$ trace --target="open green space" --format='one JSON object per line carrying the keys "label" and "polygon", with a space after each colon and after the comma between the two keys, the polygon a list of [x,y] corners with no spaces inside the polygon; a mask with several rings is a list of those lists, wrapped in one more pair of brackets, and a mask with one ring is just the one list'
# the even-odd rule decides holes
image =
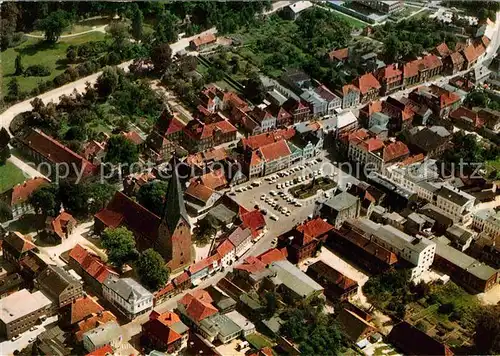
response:
{"label": "open green space", "polygon": [[[53,45],[46,43],[43,39],[29,38],[19,46],[7,49],[1,53],[0,72],[2,76],[2,93],[6,93],[8,84],[12,78],[17,78],[21,91],[29,91],[37,87],[40,82],[44,82],[53,78],[63,72],[67,68],[66,53],[66,49],[71,45],[77,45],[92,41],[104,40],[106,34],[99,32],[91,32],[86,34],[62,39],[57,43]],[[15,70],[15,60],[18,54],[22,54],[22,63],[25,68],[36,64],[48,67],[51,72],[49,76],[39,77],[34,77],[14,76]]]}
{"label": "open green space", "polygon": [[[110,23],[110,18],[89,18],[91,19],[86,19],[78,22],[74,24],[64,31],[62,32],[62,36],[78,34],[79,33],[92,30],[98,27],[104,26]],[[39,36],[43,35],[43,31],[34,31],[29,34]]]}
{"label": "open green space", "polygon": [[5,165],[0,165],[0,194],[8,190],[14,186],[21,183],[25,181],[25,177],[23,172],[13,164],[7,161]]}
{"label": "open green space", "polygon": [[332,9],[330,10],[336,15],[340,17],[348,23],[354,28],[363,28],[367,26],[367,24],[353,17],[347,15],[339,11]]}
{"label": "open green space", "polygon": [[255,348],[259,350],[263,348],[264,347],[272,347],[273,343],[268,338],[263,335],[259,333],[255,333],[248,335],[245,337],[248,342]]}
{"label": "open green space", "polygon": [[290,193],[296,198],[305,199],[314,195],[320,190],[326,191],[335,187],[336,183],[332,180],[324,177],[319,177],[321,178],[316,179],[311,182],[299,185],[290,189]]}

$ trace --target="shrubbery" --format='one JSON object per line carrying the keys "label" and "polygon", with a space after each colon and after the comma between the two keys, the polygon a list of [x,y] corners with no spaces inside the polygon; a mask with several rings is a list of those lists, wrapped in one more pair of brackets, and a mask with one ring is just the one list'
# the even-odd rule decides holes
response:
{"label": "shrubbery", "polygon": [[37,65],[32,65],[28,67],[24,70],[23,75],[27,77],[32,76],[40,77],[43,76],[49,76],[51,72],[49,68],[43,65],[35,64]]}

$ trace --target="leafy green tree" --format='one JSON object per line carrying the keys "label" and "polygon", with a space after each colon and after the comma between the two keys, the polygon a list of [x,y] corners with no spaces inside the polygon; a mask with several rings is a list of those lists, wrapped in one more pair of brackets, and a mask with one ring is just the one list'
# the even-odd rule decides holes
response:
{"label": "leafy green tree", "polygon": [[246,82],[245,86],[244,93],[250,100],[256,104],[261,103],[265,98],[266,90],[257,72],[252,72],[249,77],[249,78]]}
{"label": "leafy green tree", "polygon": [[141,281],[146,287],[152,291],[156,291],[161,287],[165,285],[168,280],[169,272],[166,266],[163,257],[159,253],[152,249],[148,249],[141,253],[136,265],[138,274]]}
{"label": "leafy green tree", "polygon": [[13,78],[9,81],[8,86],[8,91],[7,93],[9,98],[11,98],[11,100],[17,100],[20,94],[20,86],[18,81],[17,78]]}
{"label": "leafy green tree", "polygon": [[33,207],[37,213],[46,215],[47,216],[57,216],[59,212],[61,205],[61,200],[59,196],[59,192],[58,187],[54,184],[50,184],[52,185],[43,186],[31,194],[29,198],[29,202]]}
{"label": "leafy green tree", "polygon": [[71,183],[63,181],[59,186],[59,196],[66,210],[72,214],[79,217],[83,217],[88,215],[89,200],[88,189],[86,184],[75,183]]}
{"label": "leafy green tree", "polygon": [[151,59],[153,63],[155,71],[158,73],[163,73],[171,66],[172,60],[172,51],[170,45],[167,43],[160,43],[152,48],[151,55]]}
{"label": "leafy green tree", "polygon": [[140,188],[137,194],[137,201],[143,206],[152,212],[159,216],[162,216],[165,202],[165,197],[168,187],[168,183],[160,180],[154,180],[154,181],[147,183]]}
{"label": "leafy green tree", "polygon": [[134,8],[132,17],[131,32],[134,39],[138,41],[142,40],[144,32],[143,25],[143,14],[141,10],[138,5],[134,2]]}
{"label": "leafy green tree", "polygon": [[37,22],[37,28],[44,32],[45,38],[47,42],[52,43],[56,43],[64,30],[70,25],[70,21],[71,17],[69,13],[59,10],[49,14],[47,17]]}
{"label": "leafy green tree", "polygon": [[67,58],[69,62],[73,63],[76,59],[78,55],[78,53],[77,48],[73,45],[71,45],[67,48],[66,53],[66,58]]}
{"label": "leafy green tree", "polygon": [[124,48],[127,41],[129,37],[129,32],[127,26],[122,22],[114,22],[108,26],[107,32],[108,32],[112,40],[113,45],[113,49],[119,52]]}
{"label": "leafy green tree", "polygon": [[164,10],[161,14],[156,26],[155,31],[154,37],[157,43],[171,43],[177,40],[178,35],[176,26],[177,18],[172,14],[168,11]]}
{"label": "leafy green tree", "polygon": [[265,316],[266,318],[270,318],[275,314],[278,309],[278,297],[276,293],[274,292],[268,292],[264,295],[265,303],[266,301]]}
{"label": "leafy green tree", "polygon": [[114,265],[120,269],[124,264],[137,258],[137,251],[135,247],[135,240],[132,232],[125,227],[119,227],[117,228],[108,228],[104,230],[102,237],[102,246],[107,250],[108,260]]}
{"label": "leafy green tree", "polygon": [[104,208],[107,205],[114,195],[117,189],[112,185],[107,183],[94,183],[89,186],[89,210],[91,214],[93,214]]}
{"label": "leafy green tree", "polygon": [[12,218],[13,217],[11,208],[7,205],[4,201],[0,200],[0,223],[2,223],[11,220]]}
{"label": "leafy green tree", "polygon": [[24,67],[22,63],[22,58],[21,54],[19,54],[16,56],[15,63],[15,75],[17,76],[22,75],[24,71]]}
{"label": "leafy green tree", "polygon": [[119,79],[120,77],[116,67],[105,67],[101,75],[97,78],[96,87],[98,92],[100,96],[106,97],[113,93],[118,85]]}
{"label": "leafy green tree", "polygon": [[199,245],[203,246],[210,242],[211,238],[216,234],[218,224],[211,216],[207,215],[204,218],[198,221],[194,229],[194,236],[195,242]]}
{"label": "leafy green tree", "polygon": [[500,305],[496,305],[494,306],[486,306],[482,307],[477,319],[476,320],[476,324],[474,338],[475,346],[478,354],[500,354]]}
{"label": "leafy green tree", "polygon": [[115,164],[126,164],[130,165],[138,161],[139,157],[138,151],[136,146],[122,135],[114,135],[109,139],[106,152],[105,161]]}
{"label": "leafy green tree", "polygon": [[384,42],[384,47],[383,52],[385,60],[390,63],[394,62],[398,60],[402,50],[402,45],[399,39],[394,35],[390,35]]}

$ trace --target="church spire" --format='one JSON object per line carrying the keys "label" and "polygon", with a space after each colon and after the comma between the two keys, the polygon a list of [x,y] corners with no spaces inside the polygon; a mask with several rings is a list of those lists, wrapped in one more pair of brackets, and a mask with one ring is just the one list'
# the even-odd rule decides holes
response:
{"label": "church spire", "polygon": [[186,211],[183,195],[183,190],[179,178],[179,166],[182,164],[174,154],[170,162],[171,175],[166,194],[164,211],[162,220],[165,221],[169,231],[171,234],[175,230],[181,218],[184,219],[187,224],[189,224],[188,215]]}

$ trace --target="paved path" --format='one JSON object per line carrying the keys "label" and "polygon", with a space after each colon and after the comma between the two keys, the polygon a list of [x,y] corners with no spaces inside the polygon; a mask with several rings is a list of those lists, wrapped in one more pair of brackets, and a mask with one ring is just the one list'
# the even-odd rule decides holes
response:
{"label": "paved path", "polygon": [[8,160],[20,169],[22,170],[24,175],[26,179],[38,177],[43,177],[47,178],[47,177],[17,157],[11,154],[11,156]]}
{"label": "paved path", "polygon": [[[80,32],[73,34],[66,35],[62,35],[58,38],[61,39],[62,39],[74,37],[93,32],[100,32],[104,33],[106,32],[105,29],[107,25],[103,25],[103,26],[96,27],[92,29],[85,31]],[[25,34],[25,36],[32,38],[40,38],[40,39],[44,38],[44,35],[39,35]]]}

